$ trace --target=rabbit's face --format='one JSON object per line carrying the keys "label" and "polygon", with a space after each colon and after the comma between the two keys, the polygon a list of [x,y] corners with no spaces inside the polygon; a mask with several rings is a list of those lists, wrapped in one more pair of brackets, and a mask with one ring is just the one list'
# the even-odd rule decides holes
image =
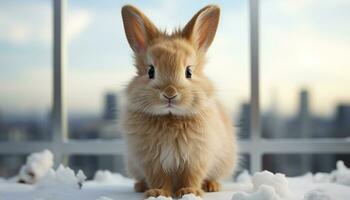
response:
{"label": "rabbit's face", "polygon": [[202,62],[203,58],[199,55],[197,55],[195,50],[191,44],[187,41],[182,39],[170,39],[160,41],[155,43],[148,49],[147,54],[144,58],[143,62],[138,63],[138,68],[144,68],[139,76],[135,77],[129,87],[128,93],[129,95],[129,104],[134,110],[145,112],[156,115],[174,114],[175,115],[187,115],[194,114],[206,103],[210,97],[212,90],[206,79],[202,73]]}
{"label": "rabbit's face", "polygon": [[135,111],[148,113],[154,115],[165,115],[169,114],[178,115],[188,115],[195,114],[207,104],[212,102],[211,98],[213,91],[210,81],[203,75],[202,70],[206,51],[214,37],[217,26],[219,13],[219,8],[215,6],[209,6],[199,11],[185,27],[185,28],[170,35],[159,31],[142,13],[132,6],[125,6],[122,11],[124,26],[128,41],[135,54],[135,65],[137,69],[137,76],[132,80],[127,89],[128,103],[129,107]]}

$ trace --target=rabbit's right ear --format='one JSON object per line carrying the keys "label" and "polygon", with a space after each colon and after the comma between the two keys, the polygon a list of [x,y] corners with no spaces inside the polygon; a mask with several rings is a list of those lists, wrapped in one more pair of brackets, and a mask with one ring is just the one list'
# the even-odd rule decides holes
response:
{"label": "rabbit's right ear", "polygon": [[125,32],[128,42],[131,47],[135,53],[141,53],[146,51],[147,47],[147,46],[153,39],[159,35],[159,31],[157,29],[149,19],[140,11],[136,8],[130,5],[125,5],[122,9],[122,15]]}

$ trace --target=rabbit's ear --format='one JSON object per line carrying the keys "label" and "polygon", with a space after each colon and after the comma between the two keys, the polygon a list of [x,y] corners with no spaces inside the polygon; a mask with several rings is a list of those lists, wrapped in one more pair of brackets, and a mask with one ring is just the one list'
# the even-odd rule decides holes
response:
{"label": "rabbit's ear", "polygon": [[150,41],[159,35],[159,31],[157,29],[149,19],[140,11],[136,8],[130,5],[125,5],[122,9],[122,15],[124,27],[127,39],[130,45],[134,52],[138,53],[145,52]]}
{"label": "rabbit's ear", "polygon": [[204,52],[208,49],[211,44],[213,40],[218,26],[220,14],[220,9],[218,6],[214,5],[208,5],[195,14],[193,17],[187,24],[184,28],[182,32],[182,36],[194,42],[198,49]]}

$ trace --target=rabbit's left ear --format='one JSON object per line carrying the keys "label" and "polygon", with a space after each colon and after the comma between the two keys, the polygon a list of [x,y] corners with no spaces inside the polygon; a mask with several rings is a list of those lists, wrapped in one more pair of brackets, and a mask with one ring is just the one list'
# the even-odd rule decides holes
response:
{"label": "rabbit's left ear", "polygon": [[158,30],[150,20],[140,11],[135,7],[130,5],[127,5],[122,8],[122,15],[125,32],[128,41],[130,45],[134,52],[139,53],[145,52],[150,42],[159,35],[159,31]]}
{"label": "rabbit's left ear", "polygon": [[218,26],[220,14],[220,9],[218,6],[214,5],[210,5],[205,7],[195,14],[193,17],[187,24],[184,28],[182,32],[182,36],[185,38],[189,39],[190,41],[194,42],[198,49],[204,52],[208,49],[211,44],[213,40]]}

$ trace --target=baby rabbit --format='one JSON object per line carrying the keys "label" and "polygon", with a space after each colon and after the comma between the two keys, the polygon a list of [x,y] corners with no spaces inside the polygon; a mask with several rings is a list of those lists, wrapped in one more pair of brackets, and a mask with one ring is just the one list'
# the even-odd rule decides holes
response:
{"label": "baby rabbit", "polygon": [[237,141],[229,115],[216,98],[212,82],[203,73],[206,52],[213,40],[218,26],[220,11],[219,7],[215,5],[206,6],[197,13],[193,17],[183,29],[179,29],[170,34],[160,30],[140,11],[131,5],[127,5],[122,8],[122,18],[127,39],[134,53],[134,57],[137,74],[130,82],[125,90],[126,102],[120,117],[120,126],[127,144],[127,153],[126,160],[129,173],[136,179],[135,188],[136,192],[145,192],[146,197],[156,197],[160,195],[181,197],[186,194],[192,193],[201,197],[203,191],[212,192],[218,191],[220,187],[218,180],[231,175],[237,165]]}

